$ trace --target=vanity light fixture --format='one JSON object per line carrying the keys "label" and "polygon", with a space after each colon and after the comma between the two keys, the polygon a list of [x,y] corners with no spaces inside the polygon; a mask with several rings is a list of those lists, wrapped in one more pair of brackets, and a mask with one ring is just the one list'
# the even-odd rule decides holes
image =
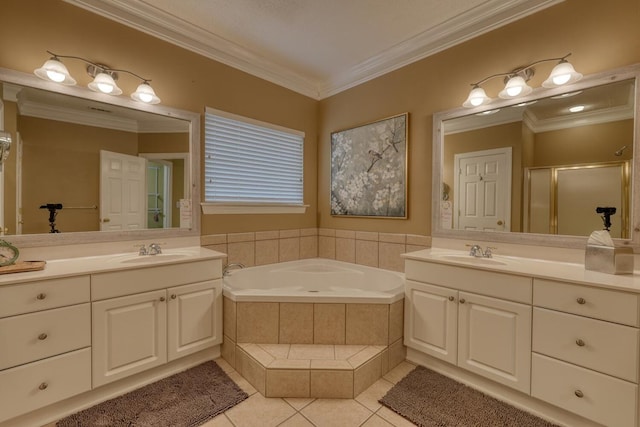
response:
{"label": "vanity light fixture", "polygon": [[572,54],[570,53],[562,57],[545,59],[537,61],[525,66],[517,68],[509,72],[494,74],[472,84],[472,88],[467,99],[463,104],[464,107],[471,108],[487,104],[492,101],[491,100],[480,85],[496,77],[503,77],[505,81],[505,88],[497,95],[503,99],[512,99],[530,94],[534,90],[526,83],[534,74],[534,66],[546,62],[559,61],[552,71],[548,78],[543,82],[542,87],[551,88],[576,82],[582,78],[582,74],[576,72],[574,67],[565,59]]}
{"label": "vanity light fixture", "polygon": [[88,88],[93,91],[116,96],[123,93],[116,83],[119,73],[123,73],[131,75],[143,81],[137,88],[135,92],[131,94],[131,98],[139,102],[150,104],[156,104],[160,103],[160,99],[150,85],[151,80],[142,77],[130,71],[121,69],[112,69],[102,64],[98,64],[83,58],[75,56],[60,55],[47,51],[52,57],[44,63],[42,67],[34,70],[34,74],[43,80],[47,80],[66,85],[75,85],[76,81],[69,73],[65,65],[61,62],[60,58],[65,58],[79,60],[87,64],[87,73],[95,79],[88,84]]}

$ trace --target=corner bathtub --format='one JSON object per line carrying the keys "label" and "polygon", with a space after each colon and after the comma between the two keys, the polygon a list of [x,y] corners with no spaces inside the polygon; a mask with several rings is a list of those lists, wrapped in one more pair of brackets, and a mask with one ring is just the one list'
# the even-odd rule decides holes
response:
{"label": "corner bathtub", "polygon": [[386,270],[327,259],[315,258],[233,270],[223,279],[223,295],[233,301],[240,302],[281,302],[334,303],[349,303],[390,304],[404,298],[404,274]]}

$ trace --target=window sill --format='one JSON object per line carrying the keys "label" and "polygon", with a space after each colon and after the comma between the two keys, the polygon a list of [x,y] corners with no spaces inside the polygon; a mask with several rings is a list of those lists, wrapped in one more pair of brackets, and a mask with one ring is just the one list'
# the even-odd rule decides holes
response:
{"label": "window sill", "polygon": [[309,205],[268,204],[264,203],[206,203],[201,203],[203,214],[304,214]]}

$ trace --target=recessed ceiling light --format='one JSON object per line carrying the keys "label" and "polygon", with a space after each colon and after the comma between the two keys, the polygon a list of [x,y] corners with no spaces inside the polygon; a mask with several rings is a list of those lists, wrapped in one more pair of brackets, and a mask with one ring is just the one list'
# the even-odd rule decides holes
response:
{"label": "recessed ceiling light", "polygon": [[496,109],[492,110],[488,110],[480,113],[476,113],[476,115],[481,116],[489,115],[494,114],[500,111],[500,109]]}
{"label": "recessed ceiling light", "polygon": [[551,97],[551,99],[560,99],[574,96],[579,94],[582,93],[581,89],[580,91],[571,92]]}
{"label": "recessed ceiling light", "polygon": [[577,105],[569,108],[569,111],[573,113],[580,112],[584,110],[585,108],[585,106],[583,105]]}

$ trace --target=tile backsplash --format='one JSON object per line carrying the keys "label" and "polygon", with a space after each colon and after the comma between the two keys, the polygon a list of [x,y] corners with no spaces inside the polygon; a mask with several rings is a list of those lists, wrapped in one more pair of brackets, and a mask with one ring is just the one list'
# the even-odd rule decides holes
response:
{"label": "tile backsplash", "polygon": [[404,271],[404,263],[400,255],[404,253],[424,249],[431,246],[431,237],[421,235],[369,232],[321,228],[306,228],[300,229],[221,234],[201,236],[201,246],[228,254],[227,263],[241,263],[247,266],[255,266],[301,259],[320,257],[396,271]]}

